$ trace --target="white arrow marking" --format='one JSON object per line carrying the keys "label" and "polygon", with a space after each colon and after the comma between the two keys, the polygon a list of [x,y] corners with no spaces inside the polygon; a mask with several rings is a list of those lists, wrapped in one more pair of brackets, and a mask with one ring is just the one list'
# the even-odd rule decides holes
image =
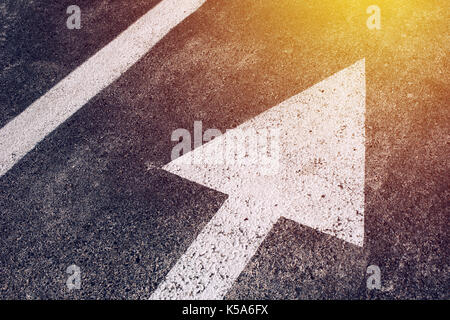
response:
{"label": "white arrow marking", "polygon": [[197,10],[206,0],[164,0],[143,16],[115,39],[71,73],[14,119],[5,125],[0,131],[0,177],[9,170],[44,138],[88,102],[94,96],[112,83],[141,58],[171,30],[188,16]]}
{"label": "white arrow marking", "polygon": [[[278,105],[208,143],[166,165],[164,169],[187,179],[228,194],[228,199],[168,274],[166,278],[152,295],[150,299],[220,299],[224,297],[277,220],[283,216],[320,231],[334,236],[359,246],[363,246],[364,228],[364,214],[365,112],[365,65],[363,60]],[[230,136],[239,135],[247,129],[253,129],[256,135],[265,128],[280,129],[280,154],[278,172],[267,173],[266,162],[259,166],[240,162],[216,164],[195,162],[191,163],[192,159],[201,160],[208,156],[220,154],[230,140]]]}

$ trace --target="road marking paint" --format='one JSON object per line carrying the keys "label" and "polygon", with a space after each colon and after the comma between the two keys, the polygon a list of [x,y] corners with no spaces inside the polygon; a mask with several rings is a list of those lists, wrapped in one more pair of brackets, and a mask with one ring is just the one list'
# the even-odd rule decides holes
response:
{"label": "road marking paint", "polygon": [[50,133],[82,107],[92,98],[116,80],[127,70],[141,58],[171,30],[199,8],[207,0],[164,0],[157,5],[106,46],[67,76],[20,114],[0,129],[0,177],[9,170]]}
{"label": "road marking paint", "polygon": [[[182,177],[228,194],[229,198],[202,231],[152,295],[150,299],[222,299],[245,267],[277,220],[283,216],[320,231],[334,236],[359,246],[363,245],[364,227],[365,99],[365,61],[361,60],[303,92],[274,107],[236,128],[166,165],[164,169]],[[277,128],[281,130],[280,142],[281,146],[280,167],[277,174],[267,175],[253,166],[240,163],[225,163],[221,165],[191,162],[189,157],[201,159],[204,154],[211,155],[223,150],[228,135],[250,128],[258,129]]]}

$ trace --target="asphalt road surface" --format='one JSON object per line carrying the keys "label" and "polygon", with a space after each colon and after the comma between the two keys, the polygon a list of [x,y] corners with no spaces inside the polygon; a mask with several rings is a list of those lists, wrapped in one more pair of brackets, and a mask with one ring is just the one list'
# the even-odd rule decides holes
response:
{"label": "asphalt road surface", "polygon": [[[358,245],[286,218],[277,220],[223,298],[228,299],[448,299],[450,279],[448,234],[450,209],[449,163],[450,145],[449,3],[445,1],[342,1],[208,0],[169,32],[152,48],[24,155],[14,160],[14,166],[0,177],[0,299],[149,299],[179,260],[228,199],[229,195],[164,170],[176,142],[170,141],[173,131],[182,127],[193,133],[195,121],[202,121],[203,129],[216,128],[224,132],[256,117],[276,105],[360,61],[365,63],[365,81],[364,242]],[[0,5],[0,125],[3,129],[32,104],[147,13],[167,1],[106,1],[29,1],[5,0]],[[71,3],[81,7],[82,29],[68,30],[66,9]],[[382,289],[367,289],[367,267],[371,265],[380,266]],[[381,8],[381,30],[367,28],[367,7],[373,4]],[[78,265],[81,271],[81,288],[70,290],[66,284],[69,265]],[[155,23],[163,26],[169,19],[162,16]],[[104,71],[115,61],[101,61]]]}

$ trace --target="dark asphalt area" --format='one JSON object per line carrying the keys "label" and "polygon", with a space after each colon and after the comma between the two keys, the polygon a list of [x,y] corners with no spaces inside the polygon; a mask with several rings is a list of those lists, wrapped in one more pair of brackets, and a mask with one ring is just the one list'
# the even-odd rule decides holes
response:
{"label": "dark asphalt area", "polygon": [[[382,30],[368,30],[366,9],[373,1],[291,1],[209,0],[205,5],[175,28],[143,58],[43,141],[0,180],[0,299],[144,299],[149,297],[171,268],[226,199],[227,195],[182,179],[158,168],[169,162],[174,143],[170,141],[171,133],[178,128],[193,130],[194,121],[203,120],[203,128],[232,128],[365,57],[367,86],[366,138],[365,244],[360,248],[285,219],[280,219],[226,297],[230,299],[448,299],[450,279],[448,234],[450,210],[449,161],[450,148],[449,3],[445,1],[376,1],[382,10]],[[43,1],[7,1],[0,5],[0,128],[155,5],[159,1],[76,1],[83,11],[82,30],[68,30],[65,26],[67,0],[54,5]],[[377,264],[382,272],[382,291],[366,290],[366,267]],[[68,291],[66,268],[72,264],[81,266],[82,290]]]}
{"label": "dark asphalt area", "polygon": [[61,80],[73,70],[106,45],[135,21],[158,3],[158,0],[118,1],[79,0],[75,3],[82,9],[82,28],[78,30],[67,30],[66,25],[67,16],[66,9],[75,2],[66,0],[51,1],[33,0],[3,0],[0,7],[0,127],[4,125]]}

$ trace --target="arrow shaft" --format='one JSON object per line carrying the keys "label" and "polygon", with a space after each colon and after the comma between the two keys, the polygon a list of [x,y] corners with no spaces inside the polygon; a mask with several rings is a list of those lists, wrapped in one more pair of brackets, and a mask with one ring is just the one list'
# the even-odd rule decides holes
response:
{"label": "arrow shaft", "polygon": [[276,220],[274,215],[257,213],[253,212],[246,201],[233,201],[228,199],[202,231],[188,249],[171,270],[163,281],[152,295],[150,299],[175,300],[196,299],[201,300],[208,299],[223,299],[224,297],[256,251],[271,229]]}

